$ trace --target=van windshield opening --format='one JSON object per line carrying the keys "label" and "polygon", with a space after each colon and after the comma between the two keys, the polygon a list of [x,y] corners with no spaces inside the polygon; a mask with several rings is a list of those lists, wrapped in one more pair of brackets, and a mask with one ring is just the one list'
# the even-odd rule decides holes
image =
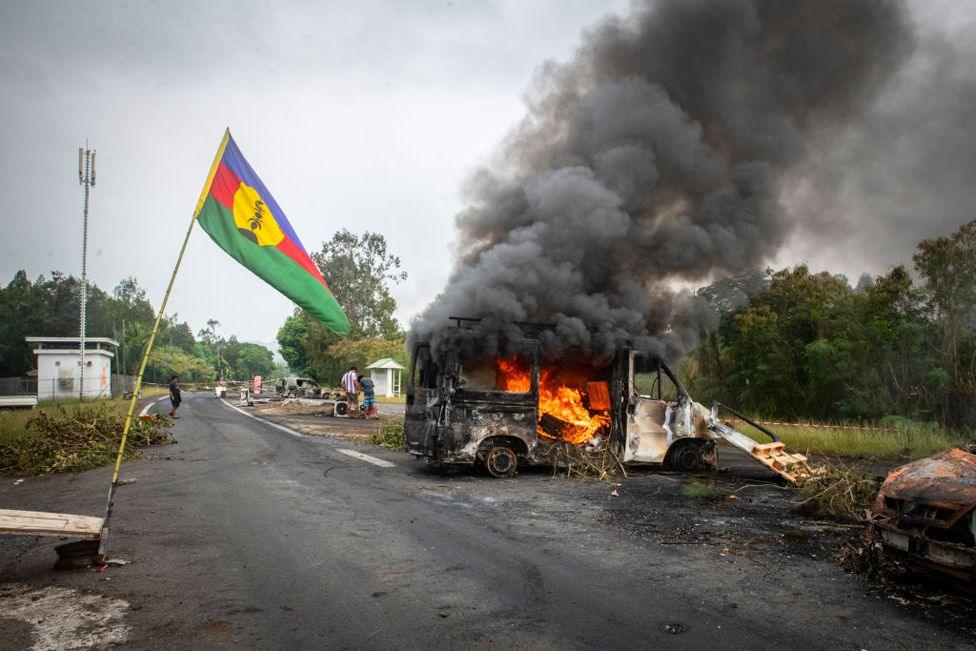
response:
{"label": "van windshield opening", "polygon": [[469,359],[461,362],[459,375],[464,389],[510,392],[515,393],[528,393],[531,389],[531,367],[527,359],[518,357],[505,359]]}

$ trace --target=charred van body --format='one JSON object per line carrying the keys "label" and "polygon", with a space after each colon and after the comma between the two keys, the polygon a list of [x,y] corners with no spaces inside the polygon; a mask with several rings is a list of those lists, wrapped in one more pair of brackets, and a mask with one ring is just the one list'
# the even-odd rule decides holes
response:
{"label": "charred van body", "polygon": [[421,341],[413,346],[406,396],[404,437],[406,451],[439,465],[480,463],[494,477],[512,476],[519,465],[552,464],[552,446],[574,445],[584,453],[599,453],[609,448],[622,464],[664,464],[682,471],[714,466],[717,461],[716,439],[723,438],[753,455],[763,463],[790,480],[807,465],[804,456],[785,454],[773,434],[774,443],[761,445],[718,420],[715,406],[711,411],[693,400],[669,367],[655,356],[628,348],[617,349],[609,359],[596,360],[566,350],[556,359],[542,357],[539,346],[528,339],[519,346],[519,354],[508,356],[465,355],[461,353],[443,353],[435,356],[430,345]]}

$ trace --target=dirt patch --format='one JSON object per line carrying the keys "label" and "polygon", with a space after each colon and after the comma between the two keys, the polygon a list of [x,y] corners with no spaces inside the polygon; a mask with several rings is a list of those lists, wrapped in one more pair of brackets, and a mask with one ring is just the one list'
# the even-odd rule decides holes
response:
{"label": "dirt patch", "polygon": [[380,420],[369,420],[346,417],[335,417],[330,411],[318,406],[298,403],[273,403],[265,405],[258,404],[252,407],[240,407],[248,412],[272,422],[286,426],[307,435],[324,437],[363,443],[379,433],[383,423],[401,418],[397,416],[381,415]]}
{"label": "dirt patch", "polygon": [[266,403],[258,403],[251,407],[247,407],[246,410],[262,416],[273,416],[304,415],[324,417],[333,417],[335,410],[334,403],[325,401],[320,404],[309,404],[295,401],[285,400],[285,401]]}
{"label": "dirt patch", "polygon": [[80,649],[124,643],[128,636],[128,627],[124,622],[124,615],[129,606],[127,602],[119,599],[105,598],[99,595],[82,593],[75,589],[52,586],[40,588],[17,584],[9,584],[0,589],[0,609],[4,614],[1,630],[6,638],[7,631],[17,639],[27,635],[33,649]]}

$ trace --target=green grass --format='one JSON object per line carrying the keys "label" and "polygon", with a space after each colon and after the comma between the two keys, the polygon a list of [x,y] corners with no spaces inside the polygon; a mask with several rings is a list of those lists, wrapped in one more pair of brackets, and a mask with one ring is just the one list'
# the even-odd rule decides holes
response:
{"label": "green grass", "polygon": [[[766,426],[780,437],[789,450],[802,453],[809,452],[818,454],[854,458],[866,458],[877,457],[912,460],[926,457],[966,442],[972,437],[919,423],[899,426],[893,431],[858,430],[841,426],[827,429],[798,426]],[[742,432],[761,442],[768,442],[767,438],[750,427],[745,427]]]}
{"label": "green grass", "polygon": [[402,419],[396,419],[383,422],[375,433],[368,438],[368,442],[372,444],[392,449],[402,450],[404,443],[404,424]]}
{"label": "green grass", "polygon": [[390,404],[405,404],[405,395],[401,394],[400,396],[392,397],[383,396],[377,395],[375,400],[379,403]]}
{"label": "green grass", "polygon": [[711,481],[700,481],[696,480],[682,486],[682,492],[686,497],[696,499],[705,499],[714,500],[727,498],[731,492],[728,488]]}

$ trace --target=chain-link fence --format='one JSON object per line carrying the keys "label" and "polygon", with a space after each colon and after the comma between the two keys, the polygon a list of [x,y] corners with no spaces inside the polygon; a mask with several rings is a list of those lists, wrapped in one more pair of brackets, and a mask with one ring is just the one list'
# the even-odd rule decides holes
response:
{"label": "chain-link fence", "polygon": [[10,377],[0,378],[0,396],[37,395],[37,377],[24,377]]}
{"label": "chain-link fence", "polygon": [[[0,396],[35,396],[41,400],[78,398],[80,389],[80,377],[64,377],[40,381],[34,376],[0,378]],[[106,383],[99,378],[90,378],[86,373],[84,392],[86,398],[130,397],[135,384],[136,376],[128,375],[112,374]]]}

